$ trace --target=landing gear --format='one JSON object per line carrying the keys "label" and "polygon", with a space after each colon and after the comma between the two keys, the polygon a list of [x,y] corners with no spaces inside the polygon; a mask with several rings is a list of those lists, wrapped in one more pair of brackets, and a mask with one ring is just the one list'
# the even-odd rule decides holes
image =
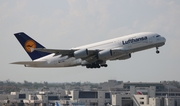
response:
{"label": "landing gear", "polygon": [[156,53],[159,54],[160,52],[158,49],[158,47],[156,47]]}
{"label": "landing gear", "polygon": [[88,64],[87,63],[86,68],[96,68],[107,67],[109,65],[105,64],[101,64],[93,63],[92,64]]}
{"label": "landing gear", "polygon": [[94,64],[88,64],[87,63],[86,68],[100,68],[100,65],[98,64],[92,63]]}
{"label": "landing gear", "polygon": [[159,54],[161,52],[157,50],[156,53]]}
{"label": "landing gear", "polygon": [[105,64],[101,64],[101,67],[107,67],[109,65]]}

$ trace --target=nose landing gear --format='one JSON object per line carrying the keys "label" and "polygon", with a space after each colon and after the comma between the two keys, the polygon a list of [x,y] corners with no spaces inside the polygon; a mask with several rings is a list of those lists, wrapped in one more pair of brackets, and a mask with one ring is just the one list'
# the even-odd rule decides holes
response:
{"label": "nose landing gear", "polygon": [[156,53],[159,54],[160,52],[158,49],[158,47],[156,47]]}

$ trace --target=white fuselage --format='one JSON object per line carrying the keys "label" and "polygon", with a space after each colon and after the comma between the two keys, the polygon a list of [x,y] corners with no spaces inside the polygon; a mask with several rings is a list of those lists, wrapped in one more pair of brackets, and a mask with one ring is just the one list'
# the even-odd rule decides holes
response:
{"label": "white fuselage", "polygon": [[[82,46],[74,48],[71,48],[76,50],[78,49],[99,50],[117,50],[115,49],[127,51],[127,53],[131,53],[147,49],[155,47],[159,47],[164,45],[166,40],[165,38],[155,33],[149,32],[141,32],[143,33],[138,33],[112,39],[100,42]],[[86,61],[81,59],[81,58],[70,57],[68,56],[56,55],[53,53],[51,54],[46,56],[35,60],[33,61],[45,61],[45,62],[41,64],[26,66],[29,67],[68,67],[82,65],[87,63]],[[114,56],[106,58],[105,59],[104,61],[110,60],[114,60],[119,58],[122,53],[117,52]]]}

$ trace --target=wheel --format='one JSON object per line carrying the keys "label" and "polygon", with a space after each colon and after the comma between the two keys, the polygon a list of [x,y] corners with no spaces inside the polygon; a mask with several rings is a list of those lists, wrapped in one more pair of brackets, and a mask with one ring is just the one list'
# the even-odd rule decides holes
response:
{"label": "wheel", "polygon": [[96,66],[96,68],[100,68],[100,66]]}
{"label": "wheel", "polygon": [[109,65],[105,64],[101,64],[102,67],[107,67]]}
{"label": "wheel", "polygon": [[86,67],[86,68],[90,68],[87,64]]}
{"label": "wheel", "polygon": [[159,54],[161,52],[157,50],[156,53]]}

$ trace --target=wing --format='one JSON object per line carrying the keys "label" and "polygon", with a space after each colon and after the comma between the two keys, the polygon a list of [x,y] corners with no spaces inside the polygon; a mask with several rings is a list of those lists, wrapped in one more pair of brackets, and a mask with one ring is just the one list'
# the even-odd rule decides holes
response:
{"label": "wing", "polygon": [[113,56],[114,58],[114,55],[117,59],[119,55],[121,57],[123,55],[130,53],[130,51],[125,50],[122,48],[105,49],[102,50],[98,49],[94,50],[82,49],[71,49],[69,50],[65,49],[67,50],[63,49],[65,50],[61,49],[54,49],[38,48],[34,48],[32,51],[34,50],[44,52],[51,53],[55,53],[55,55],[59,55],[59,54],[63,55],[67,55],[71,57],[80,58],[84,60],[86,60],[90,61],[95,59],[95,58],[97,59],[99,55],[104,55],[103,57],[109,54]]}
{"label": "wing", "polygon": [[9,64],[13,64],[26,65],[34,65],[41,64],[47,61],[21,61],[19,62],[14,62]]}
{"label": "wing", "polygon": [[66,55],[72,55],[73,54],[75,50],[73,50],[69,49],[71,50],[60,49],[62,50],[58,49],[53,49],[39,48],[31,48],[31,52],[33,52],[35,49],[35,51],[39,51],[48,53],[52,53]]}
{"label": "wing", "polygon": [[[49,53],[55,53],[55,55],[59,55],[59,54],[63,55],[67,55],[71,57],[75,57],[74,56],[75,51],[81,50],[79,49],[68,49],[70,50],[64,49],[53,49],[39,48],[31,48],[31,51],[35,51],[33,50],[38,51]],[[86,52],[89,56],[91,56],[99,52],[99,50],[88,50],[88,53],[87,53],[87,49],[83,49],[83,50],[79,52]]]}
{"label": "wing", "polygon": [[82,58],[80,59],[85,60],[89,63],[92,63],[98,60],[97,55],[100,50],[94,50],[80,49],[71,49],[67,50],[66,48],[66,50],[60,49],[53,49],[39,48],[33,48],[31,51],[33,52],[34,50],[44,52],[51,53],[55,53],[55,55],[61,55],[63,56],[68,55],[69,57]]}

